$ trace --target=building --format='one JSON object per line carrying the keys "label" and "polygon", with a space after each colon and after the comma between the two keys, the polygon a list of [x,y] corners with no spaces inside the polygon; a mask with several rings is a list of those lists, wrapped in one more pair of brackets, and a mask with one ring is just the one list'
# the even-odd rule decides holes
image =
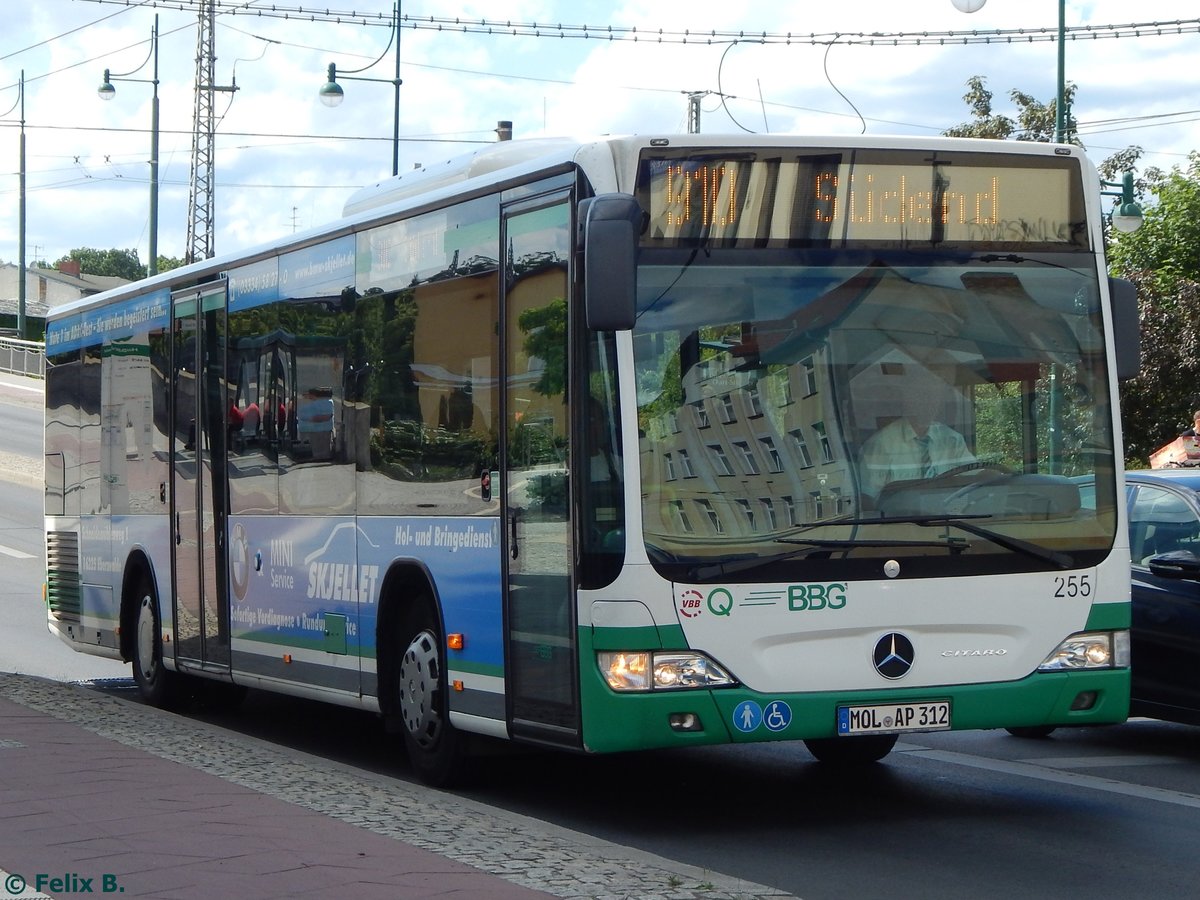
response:
{"label": "building", "polygon": [[[39,339],[44,330],[44,319],[51,309],[109,289],[127,283],[127,279],[111,276],[100,276],[81,273],[78,261],[66,260],[53,269],[32,267],[26,269],[26,299],[27,337]],[[15,329],[17,320],[19,301],[19,266],[4,262],[0,267],[0,329]]]}

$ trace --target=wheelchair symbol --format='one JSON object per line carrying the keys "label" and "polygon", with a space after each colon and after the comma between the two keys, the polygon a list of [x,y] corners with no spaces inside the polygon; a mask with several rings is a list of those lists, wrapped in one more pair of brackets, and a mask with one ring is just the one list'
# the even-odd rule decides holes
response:
{"label": "wheelchair symbol", "polygon": [[773,701],[768,704],[763,713],[763,723],[767,729],[773,732],[783,731],[791,723],[792,712],[788,704],[782,701]]}

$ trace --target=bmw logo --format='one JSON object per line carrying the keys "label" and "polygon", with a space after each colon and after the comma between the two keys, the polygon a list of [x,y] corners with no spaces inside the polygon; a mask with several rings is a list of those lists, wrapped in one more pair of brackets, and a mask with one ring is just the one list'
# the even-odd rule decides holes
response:
{"label": "bmw logo", "polygon": [[249,570],[250,566],[247,535],[242,524],[237,522],[233,530],[229,555],[231,583],[235,595],[239,601],[244,600],[246,596],[249,579]]}
{"label": "bmw logo", "polygon": [[873,653],[874,668],[884,677],[893,680],[904,677],[912,667],[915,655],[913,645],[907,637],[897,632],[892,632],[882,636],[876,643]]}

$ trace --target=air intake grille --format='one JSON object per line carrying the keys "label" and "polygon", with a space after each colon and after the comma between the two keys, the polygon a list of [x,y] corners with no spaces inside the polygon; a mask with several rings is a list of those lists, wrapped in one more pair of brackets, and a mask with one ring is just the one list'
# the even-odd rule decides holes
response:
{"label": "air intake grille", "polygon": [[58,620],[79,622],[81,599],[78,535],[70,530],[47,533],[47,598],[50,611]]}

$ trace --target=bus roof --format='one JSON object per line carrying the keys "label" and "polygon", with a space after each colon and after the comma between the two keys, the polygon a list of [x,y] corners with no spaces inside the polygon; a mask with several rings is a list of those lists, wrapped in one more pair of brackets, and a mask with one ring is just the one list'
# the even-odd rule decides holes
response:
{"label": "bus roof", "polygon": [[459,193],[509,181],[557,166],[579,165],[586,173],[598,193],[632,189],[619,183],[619,173],[630,171],[643,148],[708,148],[785,147],[955,150],[1084,158],[1081,148],[1069,145],[943,137],[852,135],[647,134],[576,138],[534,138],[499,142],[365,186],[350,196],[343,209],[343,217],[269,243],[204,260],[50,309],[48,322],[94,306],[176,284],[198,284],[234,266],[241,266],[355,232],[384,218],[420,206],[435,206]]}

